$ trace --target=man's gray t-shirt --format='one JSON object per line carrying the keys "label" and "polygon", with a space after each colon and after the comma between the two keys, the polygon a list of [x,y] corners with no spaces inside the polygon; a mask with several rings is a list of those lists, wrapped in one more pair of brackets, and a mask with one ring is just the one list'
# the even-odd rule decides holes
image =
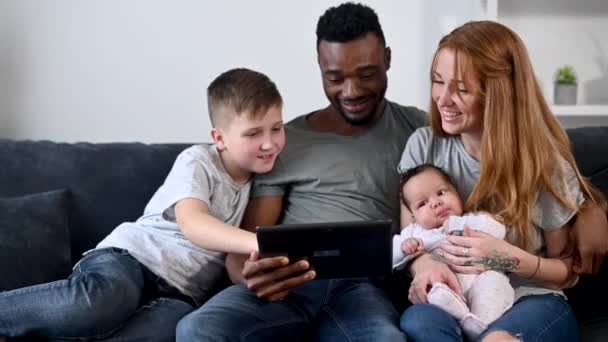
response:
{"label": "man's gray t-shirt", "polygon": [[[459,136],[453,136],[442,138],[434,138],[430,127],[423,127],[414,132],[407,144],[398,167],[400,173],[418,165],[428,163],[439,167],[450,176],[462,198],[466,201],[477,182],[480,174],[480,163],[467,152]],[[551,231],[564,225],[577,213],[573,210],[563,206],[553,195],[546,191],[541,191],[534,209],[533,222],[536,228],[533,244],[533,248],[536,255],[545,255],[545,244],[542,234],[542,230]],[[584,199],[574,172],[564,161],[564,166],[566,184],[559,184],[559,179],[553,179],[557,189],[563,191],[563,196],[580,205]],[[549,290],[522,278],[511,275],[510,279],[515,291],[516,299],[525,295],[549,293],[563,293],[559,291]],[[507,240],[514,244],[517,244],[512,235],[507,234]]]}
{"label": "man's gray t-shirt", "polygon": [[163,185],[155,193],[145,208],[143,216],[133,223],[123,223],[97,245],[97,248],[116,247],[128,250],[132,256],[171,285],[201,304],[207,298],[216,281],[223,272],[225,254],[208,250],[193,244],[184,236],[175,220],[174,205],[182,199],[191,198],[201,200],[209,206],[209,214],[232,226],[239,226],[248,201],[251,182],[242,185],[236,184],[226,172],[215,145],[207,144],[193,146],[183,151],[177,158]]}
{"label": "man's gray t-shirt", "polygon": [[310,127],[306,115],[298,117],[287,124],[285,128],[287,137],[284,151],[280,154],[273,170],[269,174],[255,175],[252,197],[286,195],[282,223],[301,223],[392,219],[397,229],[399,220],[398,175],[396,166],[406,142],[412,132],[426,122],[425,113],[413,107],[406,107],[387,101],[384,113],[377,123],[367,131],[357,136],[344,136],[333,133],[316,131]]}

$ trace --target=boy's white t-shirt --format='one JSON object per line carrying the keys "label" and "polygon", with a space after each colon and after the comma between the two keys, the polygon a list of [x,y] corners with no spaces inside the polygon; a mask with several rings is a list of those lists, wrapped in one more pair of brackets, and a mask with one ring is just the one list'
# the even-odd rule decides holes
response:
{"label": "boy's white t-shirt", "polygon": [[248,201],[251,182],[242,185],[236,184],[226,172],[224,168],[215,145],[207,144],[193,146],[183,151],[177,158],[163,185],[157,190],[145,208],[143,216],[136,221],[121,224],[114,231],[98,244],[96,248],[116,247],[128,250],[133,257],[170,284],[199,303],[205,300],[224,269],[225,254],[208,250],[193,244],[182,233],[175,220],[174,205],[182,199],[191,198],[199,199],[208,205],[210,214],[228,224],[235,226],[240,224]]}

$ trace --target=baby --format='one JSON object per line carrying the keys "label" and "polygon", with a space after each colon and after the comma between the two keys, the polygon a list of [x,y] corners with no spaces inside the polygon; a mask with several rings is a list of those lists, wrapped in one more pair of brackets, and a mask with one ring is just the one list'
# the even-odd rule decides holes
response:
{"label": "baby", "polygon": [[[401,233],[393,237],[393,268],[400,268],[406,264],[413,255],[420,251],[431,252],[442,243],[447,243],[446,234],[463,234],[465,224],[472,229],[490,234],[504,240],[506,228],[489,215],[484,213],[470,214],[463,216],[463,202],[448,175],[439,168],[429,164],[423,164],[406,171],[401,178],[401,199],[412,214],[412,223],[402,229]],[[513,305],[514,291],[507,276],[502,273],[490,270],[477,274],[456,273],[465,297],[466,303],[444,283],[434,284],[428,294],[428,302],[442,308],[459,321],[465,334],[472,339],[476,339],[489,325]],[[463,248],[463,256],[467,256],[469,249]]]}

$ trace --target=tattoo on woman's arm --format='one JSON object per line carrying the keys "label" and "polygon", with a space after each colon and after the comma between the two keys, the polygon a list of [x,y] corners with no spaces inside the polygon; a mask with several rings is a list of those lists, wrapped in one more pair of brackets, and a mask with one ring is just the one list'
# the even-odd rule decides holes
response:
{"label": "tattoo on woman's arm", "polygon": [[494,250],[490,256],[482,258],[475,260],[475,263],[482,265],[486,270],[493,270],[501,272],[512,272],[516,270],[520,262],[518,258],[510,256],[508,253]]}

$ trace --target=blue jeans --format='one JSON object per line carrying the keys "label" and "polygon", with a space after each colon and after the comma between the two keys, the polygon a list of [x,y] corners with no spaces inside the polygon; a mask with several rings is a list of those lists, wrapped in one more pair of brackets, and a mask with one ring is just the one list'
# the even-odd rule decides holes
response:
{"label": "blue jeans", "polygon": [[187,316],[179,322],[177,329],[177,341],[293,341],[304,340],[339,341],[405,341],[405,337],[398,327],[398,313],[381,289],[368,280],[313,280],[295,289],[281,301],[273,302],[261,299],[242,285],[233,285],[213,297],[200,308]]}
{"label": "blue jeans", "polygon": [[127,251],[116,248],[93,250],[81,259],[68,279],[4,292],[0,293],[0,336],[16,337],[21,336],[39,336],[51,339],[70,340],[104,339],[110,341],[174,341],[177,322],[194,309],[177,290],[167,284],[132,257]]}
{"label": "blue jeans", "polygon": [[[561,296],[551,294],[526,296],[520,299],[498,319],[489,325],[488,329],[481,335],[480,340],[490,332],[498,330],[506,331],[512,335],[520,337],[524,342],[535,341],[578,341],[578,328],[574,314],[569,305]],[[443,310],[436,306],[429,304],[418,304],[412,306],[405,311],[401,318],[400,327],[412,341],[463,341],[464,337],[457,321]]]}

